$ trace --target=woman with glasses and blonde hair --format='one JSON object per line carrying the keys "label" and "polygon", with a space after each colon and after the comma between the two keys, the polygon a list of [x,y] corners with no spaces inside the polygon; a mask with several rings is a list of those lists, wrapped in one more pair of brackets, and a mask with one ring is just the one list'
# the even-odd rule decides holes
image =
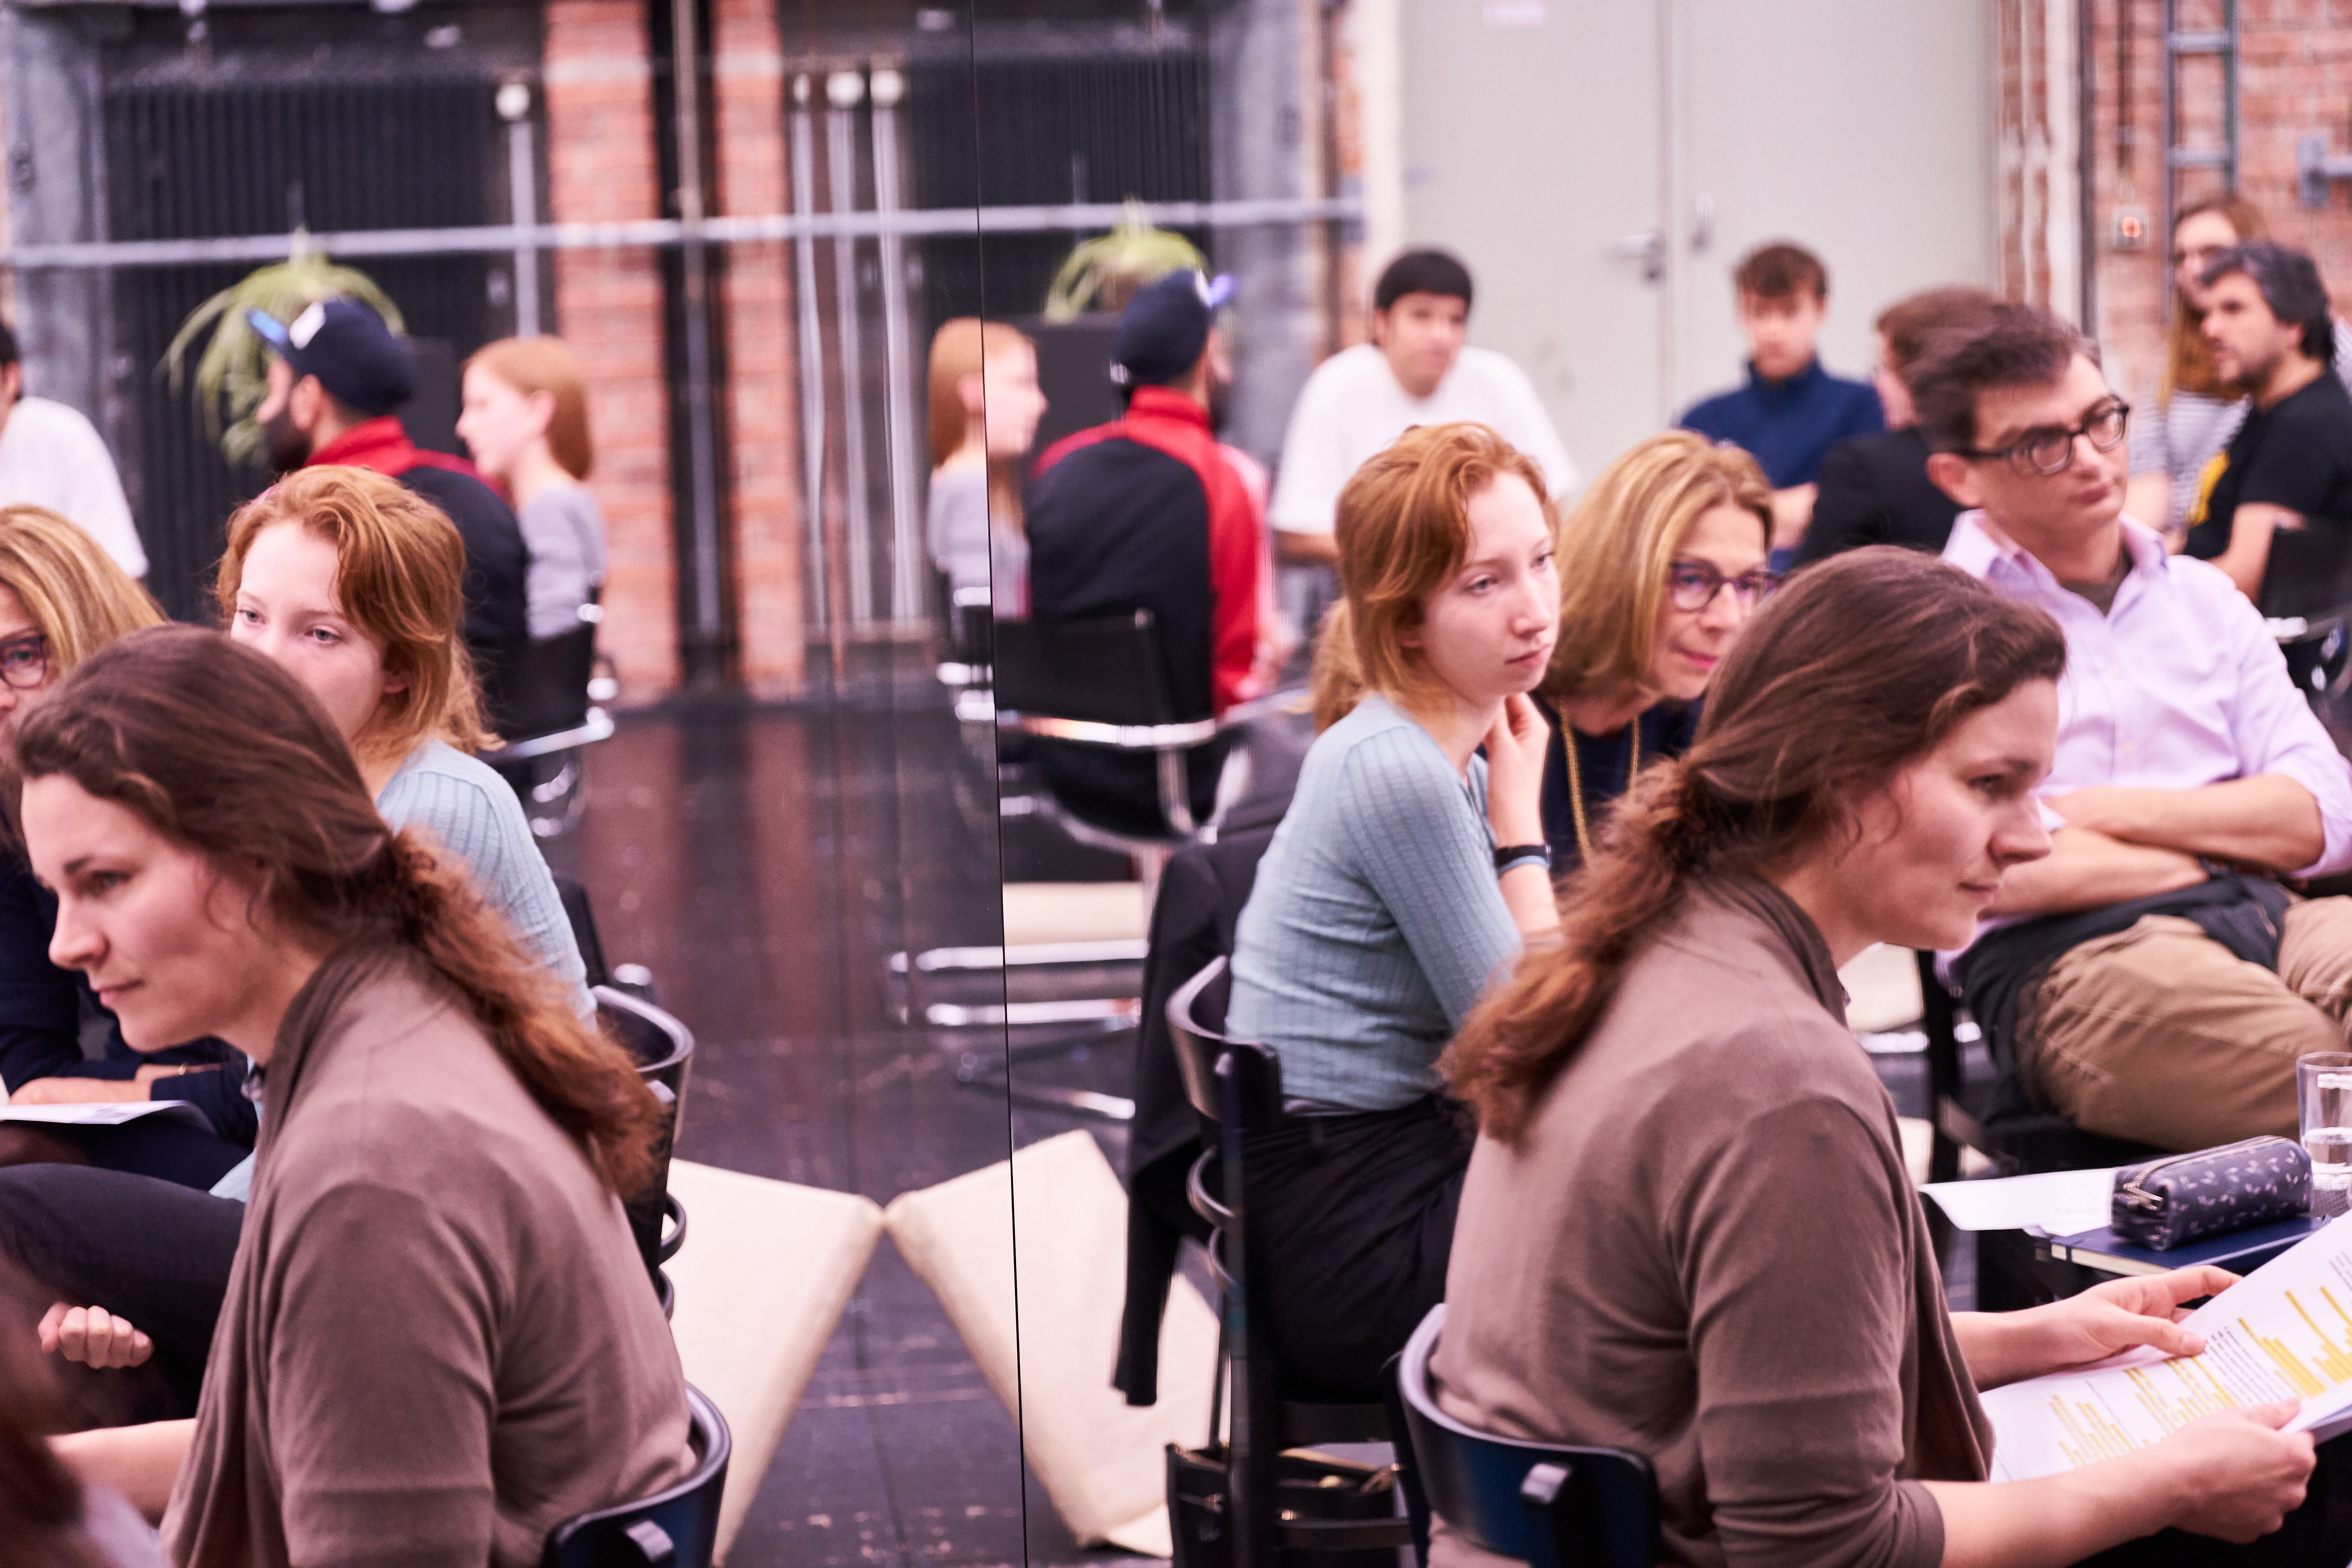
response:
{"label": "woman with glasses and blonde hair", "polygon": [[1646,762],[1680,755],[1693,742],[1700,698],[1753,608],[1779,582],[1766,567],[1771,528],[1770,489],[1759,467],[1748,454],[1684,430],[1650,437],[1616,458],[1588,490],[1562,528],[1559,571],[1563,586],[1559,637],[1539,697],[1556,721],[1543,784],[1543,822],[1555,871],[1589,859],[1603,815]]}
{"label": "woman with glasses and blonde hair", "polygon": [[[193,1103],[211,1123],[212,1131],[161,1116],[119,1127],[55,1128],[16,1123],[0,1129],[0,1165],[53,1162],[97,1164],[204,1187],[218,1180],[245,1156],[257,1124],[236,1058],[215,1042],[202,1042],[146,1058],[130,1050],[76,974],[48,960],[56,902],[12,852],[0,868],[0,1085],[16,1106],[173,1100]],[[164,618],[147,594],[83,530],[58,513],[32,505],[0,506],[0,721],[11,720],[100,647]],[[109,1024],[104,1055],[86,1060],[79,1040],[85,1011]]]}

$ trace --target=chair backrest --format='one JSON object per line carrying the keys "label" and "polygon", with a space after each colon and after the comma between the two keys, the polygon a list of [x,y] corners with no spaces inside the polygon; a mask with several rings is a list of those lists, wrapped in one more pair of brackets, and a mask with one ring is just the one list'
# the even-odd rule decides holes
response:
{"label": "chair backrest", "polygon": [[658,1145],[656,1175],[645,1191],[624,1195],[624,1207],[642,1256],[658,1282],[668,1170],[690,1074],[695,1038],[678,1019],[636,995],[606,984],[593,988],[600,1023],[635,1059],[639,1074],[668,1109],[668,1121]]}
{"label": "chair backrest", "polygon": [[706,1395],[688,1384],[687,1392],[691,1416],[690,1440],[697,1460],[688,1477],[656,1495],[578,1515],[551,1531],[542,1555],[542,1568],[709,1568],[714,1555],[721,1500],[731,1451],[731,1436],[722,1415]]}
{"label": "chair backrest", "polygon": [[2313,621],[2339,616],[2352,600],[2352,521],[2312,520],[2305,527],[2273,532],[2258,604],[2264,616],[2273,617],[2297,616]]}
{"label": "chair backrest", "polygon": [[988,588],[956,590],[951,595],[951,644],[961,658],[968,664],[984,668],[991,664],[993,624],[992,598]]}
{"label": "chair backrest", "polygon": [[683,1107],[695,1046],[694,1037],[679,1019],[633,993],[610,985],[598,985],[592,988],[600,1021],[636,1061],[640,1074],[650,1083],[662,1084],[675,1106]]}
{"label": "chair backrest", "polygon": [[1149,609],[1118,616],[1056,622],[1003,619],[995,625],[992,660],[995,703],[1000,711],[1126,726],[1160,725],[1179,720]]}
{"label": "chair backrest", "polygon": [[[1397,1362],[1397,1403],[1403,1420],[1396,1436],[1399,1464],[1409,1470],[1408,1503],[1433,1511],[1449,1528],[1486,1552],[1528,1562],[1534,1568],[1646,1568],[1657,1559],[1656,1490],[1654,1468],[1644,1457],[1620,1448],[1539,1444],[1480,1433],[1440,1410],[1430,1390],[1429,1363],[1442,1331],[1446,1308],[1440,1303],[1423,1320]],[[1426,1540],[1426,1519],[1415,1517],[1416,1537]]]}
{"label": "chair backrest", "polygon": [[2352,614],[2352,606],[2346,606],[2322,618],[2305,623],[2300,618],[2273,623],[2273,629],[2305,625],[2304,630],[2278,635],[2277,641],[2291,679],[2309,705],[2324,715],[2326,701],[2346,668],[2347,653],[2352,651],[2352,637],[2347,637],[2346,616]]}
{"label": "chair backrest", "polygon": [[558,893],[583,963],[585,984],[593,989],[608,984],[611,979],[588,891],[581,881],[560,874],[553,875]]}
{"label": "chair backrest", "polygon": [[1222,1111],[1217,1064],[1226,1047],[1222,1028],[1230,984],[1227,957],[1220,954],[1176,990],[1167,1003],[1167,1019],[1185,1095],[1196,1112],[1208,1122],[1219,1121]]}
{"label": "chair backrest", "polygon": [[512,742],[576,728],[585,721],[590,703],[588,688],[594,672],[596,623],[583,620],[579,626],[551,637],[536,638],[516,649],[507,666],[485,684],[486,705],[491,721],[503,741]]}

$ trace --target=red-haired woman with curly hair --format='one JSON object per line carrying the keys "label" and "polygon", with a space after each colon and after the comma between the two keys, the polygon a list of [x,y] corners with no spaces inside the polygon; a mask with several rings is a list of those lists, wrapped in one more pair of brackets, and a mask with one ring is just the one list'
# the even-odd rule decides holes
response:
{"label": "red-haired woman with curly hair", "polygon": [[1266,1298],[1285,1378],[1307,1396],[1376,1399],[1380,1367],[1443,1290],[1454,1204],[1469,1147],[1453,1110],[1435,1094],[1437,1053],[1525,941],[1556,925],[1538,803],[1547,730],[1527,693],[1542,679],[1559,625],[1552,521],[1536,465],[1484,426],[1455,424],[1413,429],[1360,469],[1339,498],[1336,537],[1347,614],[1326,635],[1349,637],[1364,694],[1316,740],[1238,922],[1228,1024],[1232,1034],[1276,1051],[1294,1117],[1251,1144],[1259,1202],[1250,1221],[1282,1262]]}

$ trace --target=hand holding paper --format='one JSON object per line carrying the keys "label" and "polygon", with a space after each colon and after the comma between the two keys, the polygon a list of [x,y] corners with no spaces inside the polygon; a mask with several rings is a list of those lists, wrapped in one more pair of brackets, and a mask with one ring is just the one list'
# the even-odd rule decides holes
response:
{"label": "hand holding paper", "polygon": [[2180,1303],[2221,1292],[2237,1282],[2238,1276],[2205,1264],[2157,1275],[2130,1277],[2106,1281],[2067,1300],[2017,1312],[1955,1316],[1970,1371],[1980,1390],[2068,1368],[2084,1366],[2144,1346],[2168,1355],[2194,1355],[2205,1350],[2203,1336],[2186,1323],[2189,1314]]}
{"label": "hand holding paper", "polygon": [[2352,1427],[2352,1227],[2334,1224],[2216,1296],[2178,1325],[2204,1341],[2200,1352],[2172,1357],[2145,1345],[2079,1371],[2061,1372],[1998,1388],[1983,1397],[1997,1433],[1995,1479],[2021,1479],[2074,1469],[2148,1447],[2205,1417],[2293,1400],[2297,1405],[2287,1429],[2326,1436]]}
{"label": "hand holding paper", "polygon": [[2285,1513],[2301,1504],[2315,1459],[2314,1440],[2308,1433],[2281,1431],[2296,1411],[2294,1401],[2282,1401],[2201,1418],[2176,1431],[2152,1451],[2169,1462],[2171,1490],[2183,1501],[2172,1519],[2175,1528],[2243,1544],[2279,1529]]}

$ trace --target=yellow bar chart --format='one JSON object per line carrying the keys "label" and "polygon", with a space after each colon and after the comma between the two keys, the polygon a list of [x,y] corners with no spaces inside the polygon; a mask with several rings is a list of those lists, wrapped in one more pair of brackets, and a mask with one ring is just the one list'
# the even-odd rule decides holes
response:
{"label": "yellow bar chart", "polygon": [[2145,1349],[2095,1365],[2056,1373],[1984,1393],[1983,1404],[1995,1426],[1994,1478],[2019,1479],[2062,1472],[2123,1457],[2196,1421],[2240,1408],[2294,1400],[2303,1406],[2290,1426],[2330,1434],[2352,1426],[2352,1227],[2332,1225],[2210,1300],[2183,1322],[2205,1339],[2201,1354],[2171,1359]]}

